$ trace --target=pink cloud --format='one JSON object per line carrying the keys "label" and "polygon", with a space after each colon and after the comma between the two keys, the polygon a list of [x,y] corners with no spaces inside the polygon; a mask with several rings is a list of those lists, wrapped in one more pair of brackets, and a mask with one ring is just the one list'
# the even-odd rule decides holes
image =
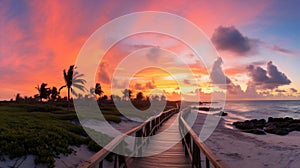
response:
{"label": "pink cloud", "polygon": [[[0,7],[1,20],[0,43],[0,64],[1,70],[0,88],[1,86],[0,98],[9,98],[19,91],[23,95],[32,95],[36,93],[35,86],[40,83],[45,82],[50,86],[59,86],[64,84],[62,70],[75,63],[77,54],[84,43],[93,32],[102,25],[111,19],[132,12],[147,10],[152,10],[163,11],[177,14],[187,18],[193,22],[201,28],[210,36],[216,27],[220,25],[234,25],[239,26],[247,24],[254,21],[263,11],[269,2],[253,1],[245,3],[241,1],[233,3],[223,2],[218,1],[209,3],[197,1],[182,1],[178,0],[170,2],[165,0],[154,1],[128,2],[120,3],[116,1],[112,2],[61,1],[43,1],[35,0],[22,2],[23,7],[27,9],[23,11],[17,10],[12,13],[8,9],[12,8],[13,2],[4,2]],[[104,60],[109,65],[105,68],[108,75],[106,76],[109,80],[117,64],[129,51],[117,49],[113,49]],[[175,50],[177,46],[171,41],[168,45]],[[135,23],[146,22],[146,18],[141,18]],[[255,8],[249,8],[249,6],[255,6]],[[131,25],[133,28],[139,25]],[[124,7],[124,3],[129,4]],[[179,46],[176,50],[180,50]]]}

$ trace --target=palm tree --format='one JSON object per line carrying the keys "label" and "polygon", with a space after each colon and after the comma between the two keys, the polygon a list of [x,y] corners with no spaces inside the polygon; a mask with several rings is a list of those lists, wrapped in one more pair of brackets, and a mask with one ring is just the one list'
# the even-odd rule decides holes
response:
{"label": "palm tree", "polygon": [[59,93],[56,87],[52,87],[51,92],[51,99],[52,101],[56,101],[59,94]]}
{"label": "palm tree", "polygon": [[162,101],[166,101],[166,96],[165,95],[161,95],[160,101],[161,100]]}
{"label": "palm tree", "polygon": [[136,96],[136,101],[137,99],[138,103],[141,103],[144,98],[144,96],[142,92],[138,92]]}
{"label": "palm tree", "polygon": [[16,98],[16,102],[19,103],[22,98],[20,95],[20,93],[17,93]]}
{"label": "palm tree", "polygon": [[90,94],[95,95],[93,94],[99,95],[100,98],[101,96],[104,92],[102,89],[102,87],[101,87],[100,83],[96,83],[95,88],[90,88]]}
{"label": "palm tree", "polygon": [[124,89],[124,91],[122,91],[123,95],[123,100],[126,100],[124,101],[129,100],[130,100],[132,96],[132,91],[129,89]]}
{"label": "palm tree", "polygon": [[82,74],[80,74],[76,71],[74,74],[74,65],[71,65],[68,70],[67,73],[65,69],[63,70],[64,78],[66,84],[64,86],[60,87],[59,92],[64,88],[67,87],[68,89],[68,98],[67,96],[68,106],[67,110],[69,113],[70,105],[70,90],[75,96],[77,95],[75,91],[72,89],[72,85],[73,86],[78,89],[82,91],[84,91],[86,90],[84,86],[84,84],[87,82],[83,79],[81,78],[79,78],[85,76]]}
{"label": "palm tree", "polygon": [[101,96],[104,92],[101,87],[100,83],[96,83],[95,90],[95,94],[99,95],[101,98]]}
{"label": "palm tree", "polygon": [[121,101],[121,97],[117,95],[113,95],[113,93],[110,97],[111,100],[116,101]]}
{"label": "palm tree", "polygon": [[39,92],[39,97],[41,102],[42,100],[43,99],[48,99],[51,93],[51,92],[50,88],[46,88],[47,84],[48,83],[42,83],[41,86],[37,85],[39,86],[35,87]]}

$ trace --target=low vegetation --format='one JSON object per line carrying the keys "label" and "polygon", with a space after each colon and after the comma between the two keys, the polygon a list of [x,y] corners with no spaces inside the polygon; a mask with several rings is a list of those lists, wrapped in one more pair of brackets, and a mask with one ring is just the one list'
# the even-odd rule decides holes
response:
{"label": "low vegetation", "polygon": [[[69,122],[77,119],[76,113],[72,112],[67,113],[58,107],[47,104],[29,105],[31,104],[2,103],[0,106],[0,158],[3,159],[5,154],[11,159],[28,155],[35,155],[35,164],[47,164],[48,167],[54,167],[55,162],[54,158],[58,158],[62,154],[66,155],[71,154],[74,150],[69,146],[79,146],[83,144],[88,145],[88,148],[93,151],[97,151],[102,148],[99,146],[89,138],[81,126]],[[109,136],[103,135],[103,139],[110,138]]]}

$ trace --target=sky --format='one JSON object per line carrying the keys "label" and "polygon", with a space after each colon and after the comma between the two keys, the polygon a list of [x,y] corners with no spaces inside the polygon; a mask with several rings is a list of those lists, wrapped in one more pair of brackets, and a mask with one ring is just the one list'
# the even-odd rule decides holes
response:
{"label": "sky", "polygon": [[[278,0],[262,1],[258,0],[246,1],[235,1],[231,0],[217,1],[186,1],[176,0],[171,3],[167,0],[147,1],[101,1],[67,0],[63,1],[53,0],[44,1],[34,0],[1,0],[0,5],[0,100],[7,100],[14,97],[18,92],[23,96],[31,96],[39,92],[34,88],[45,81],[50,87],[54,86],[59,87],[64,85],[63,70],[76,63],[77,57],[84,44],[97,29],[113,19],[133,12],[150,11],[160,11],[178,15],[189,20],[203,31],[216,49],[220,57],[215,59],[211,64],[206,67],[191,49],[179,40],[165,35],[152,33],[144,34],[136,34],[121,40],[103,55],[103,60],[98,65],[95,81],[101,84],[106,95],[114,94],[121,95],[121,91],[128,86],[136,93],[141,90],[146,95],[152,93],[165,94],[170,100],[187,99],[196,95],[202,98],[209,97],[211,93],[226,94],[227,99],[241,100],[248,99],[300,99],[300,80],[299,75],[300,53],[300,14],[298,10],[299,1],[294,0],[282,1]],[[135,72],[129,71],[133,66],[138,66],[135,61],[123,61],[122,67],[118,67],[126,57],[135,51],[139,51],[134,57],[144,61],[143,65],[163,62],[168,65],[166,70],[150,67]],[[149,18],[139,18],[134,22],[123,26],[134,28],[142,23],[147,22]],[[224,86],[220,84],[219,78],[226,80]],[[167,25],[172,27],[180,29],[180,25]],[[186,66],[191,70],[193,75],[186,71]],[[131,80],[121,78],[129,75]],[[181,33],[190,33],[183,29]],[[169,53],[163,50],[172,51],[173,55]],[[62,91],[61,95],[65,95],[65,91]]]}

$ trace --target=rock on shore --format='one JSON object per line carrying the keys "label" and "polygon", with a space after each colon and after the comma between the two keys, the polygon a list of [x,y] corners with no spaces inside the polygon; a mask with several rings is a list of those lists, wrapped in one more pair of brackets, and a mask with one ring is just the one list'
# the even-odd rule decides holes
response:
{"label": "rock on shore", "polygon": [[261,119],[259,120],[255,119],[251,120],[247,120],[242,122],[234,122],[233,124],[236,128],[240,129],[245,132],[263,135],[264,134],[269,133],[279,135],[286,135],[290,133],[288,132],[295,131],[300,131],[300,119],[294,119],[289,117],[281,118],[275,118],[269,117],[267,123],[265,119]]}

